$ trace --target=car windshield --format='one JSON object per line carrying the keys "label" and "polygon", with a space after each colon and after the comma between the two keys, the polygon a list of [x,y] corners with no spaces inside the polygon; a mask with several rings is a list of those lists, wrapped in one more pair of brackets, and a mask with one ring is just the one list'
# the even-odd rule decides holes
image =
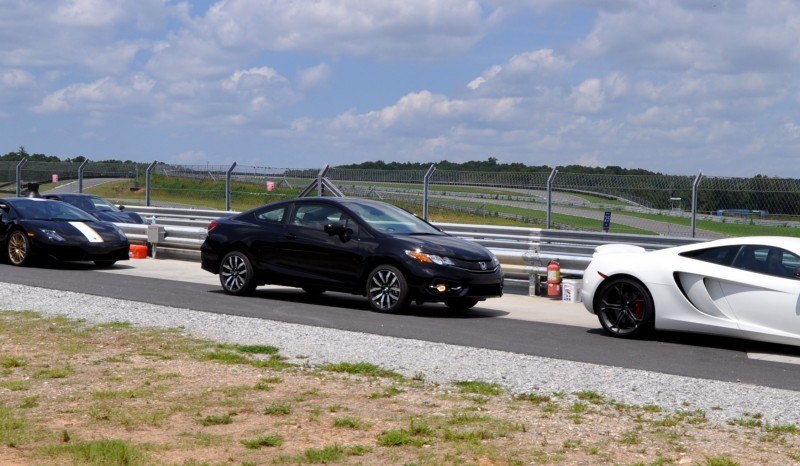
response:
{"label": "car windshield", "polygon": [[118,209],[110,202],[100,197],[94,196],[65,195],[61,197],[63,201],[68,203],[88,212],[101,211],[101,212],[118,211]]}
{"label": "car windshield", "polygon": [[367,224],[376,230],[386,233],[393,234],[430,235],[442,235],[443,233],[431,225],[408,212],[392,205],[368,205],[356,203],[346,205]]}
{"label": "car windshield", "polygon": [[14,202],[14,206],[21,218],[26,219],[49,220],[76,221],[91,221],[96,220],[91,215],[69,204],[60,201],[27,199],[21,199]]}

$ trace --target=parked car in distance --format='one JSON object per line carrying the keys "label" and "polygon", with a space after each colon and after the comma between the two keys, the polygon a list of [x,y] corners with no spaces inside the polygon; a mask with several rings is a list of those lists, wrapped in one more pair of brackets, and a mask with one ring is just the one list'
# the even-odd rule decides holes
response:
{"label": "parked car in distance", "polygon": [[98,266],[109,267],[119,260],[127,260],[129,256],[129,241],[123,232],[114,224],[98,220],[84,211],[64,202],[39,198],[2,198],[0,202],[0,246],[1,256],[17,266],[27,265],[34,260],[48,258],[60,261],[94,261]]}
{"label": "parked car in distance", "polygon": [[144,220],[138,213],[134,212],[125,211],[123,207],[119,207],[107,200],[97,195],[77,193],[50,193],[42,195],[43,198],[63,201],[87,212],[99,220],[117,223],[144,224]]}
{"label": "parked car in distance", "polygon": [[648,252],[637,246],[615,244],[599,246],[583,276],[582,299],[588,311],[597,315],[603,328],[612,335],[620,337],[636,337],[652,329],[703,333],[800,346],[800,238],[780,237],[740,237],[712,241]]}
{"label": "parked car in distance", "polygon": [[450,235],[408,212],[387,203],[363,199],[318,197],[289,200],[265,205],[228,218],[212,221],[208,228],[208,235],[201,248],[202,269],[219,275],[224,292],[235,295],[250,294],[260,284],[276,284],[300,287],[310,294],[337,291],[367,296],[371,308],[376,311],[393,312],[403,310],[412,302],[443,302],[452,309],[466,310],[482,300],[502,295],[503,273],[497,258],[483,246]]}

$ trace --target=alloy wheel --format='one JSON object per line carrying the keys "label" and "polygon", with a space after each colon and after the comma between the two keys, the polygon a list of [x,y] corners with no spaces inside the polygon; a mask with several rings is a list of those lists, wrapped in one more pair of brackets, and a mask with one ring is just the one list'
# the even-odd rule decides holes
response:
{"label": "alloy wheel", "polygon": [[404,309],[408,304],[408,288],[403,274],[397,268],[387,265],[376,268],[370,275],[367,284],[367,293],[372,309],[381,312],[390,312]]}
{"label": "alloy wheel", "polygon": [[647,330],[652,322],[653,312],[652,299],[647,291],[640,283],[626,279],[617,279],[604,287],[601,291],[598,301],[597,313],[600,321],[605,330],[615,336],[625,337],[638,335]]}
{"label": "alloy wheel", "polygon": [[22,231],[16,231],[9,236],[8,245],[8,256],[13,265],[23,265],[27,260],[29,252],[29,242]]}
{"label": "alloy wheel", "polygon": [[220,267],[220,281],[225,291],[231,294],[242,295],[251,293],[255,288],[254,272],[249,260],[245,255],[239,252],[232,252],[224,257]]}

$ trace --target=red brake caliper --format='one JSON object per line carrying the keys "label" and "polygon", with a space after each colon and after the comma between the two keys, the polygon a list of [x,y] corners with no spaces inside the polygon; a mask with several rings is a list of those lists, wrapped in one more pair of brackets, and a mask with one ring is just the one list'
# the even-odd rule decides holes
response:
{"label": "red brake caliper", "polygon": [[636,301],[632,303],[633,307],[633,312],[636,319],[642,319],[644,314],[643,303],[642,301]]}

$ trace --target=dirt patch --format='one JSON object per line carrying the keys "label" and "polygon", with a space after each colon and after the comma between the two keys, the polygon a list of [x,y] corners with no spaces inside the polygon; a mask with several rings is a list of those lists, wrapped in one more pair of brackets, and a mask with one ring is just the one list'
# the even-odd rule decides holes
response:
{"label": "dirt patch", "polygon": [[42,318],[35,313],[0,313],[0,464],[196,464],[350,463],[367,464],[477,464],[484,465],[549,463],[572,464],[785,464],[800,461],[800,431],[795,425],[767,425],[756,412],[727,424],[709,422],[704,411],[662,412],[659,407],[622,405],[592,392],[567,393],[532,393],[517,398],[490,384],[471,382],[446,387],[427,383],[421,378],[409,379],[368,364],[344,364],[321,369],[287,364],[269,347],[225,345],[190,338],[176,331],[132,328],[124,324],[94,326],[59,318]]}

